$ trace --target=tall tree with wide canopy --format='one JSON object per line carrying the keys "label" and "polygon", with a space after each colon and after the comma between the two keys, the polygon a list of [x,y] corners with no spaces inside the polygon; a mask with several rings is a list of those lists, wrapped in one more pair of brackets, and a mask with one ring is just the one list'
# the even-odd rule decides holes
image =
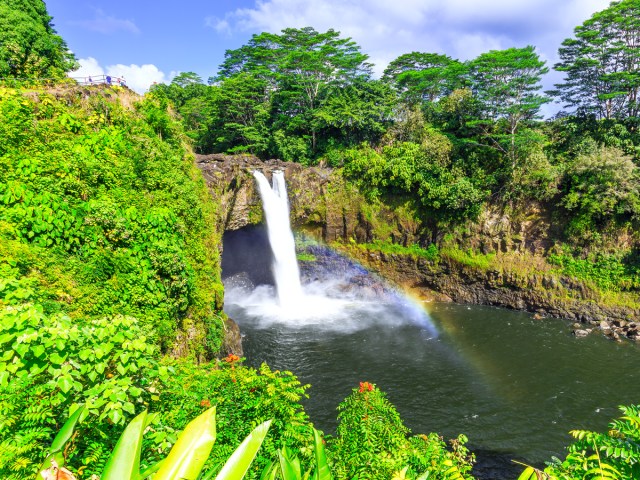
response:
{"label": "tall tree with wide canopy", "polygon": [[51,22],[53,18],[48,15],[46,7],[42,0],[0,0],[0,77],[25,78],[57,78],[64,77],[65,73],[78,67],[74,56],[69,50],[63,39],[57,34]]}
{"label": "tall tree with wide canopy", "polygon": [[412,105],[424,102],[433,102],[447,96],[457,88],[463,87],[464,81],[464,75],[467,70],[466,65],[446,55],[431,53],[412,52],[400,56],[391,62],[384,71],[383,80],[391,85],[397,90],[404,101]]}
{"label": "tall tree with wide canopy", "polygon": [[370,79],[371,65],[367,62],[368,56],[360,52],[360,47],[349,38],[340,38],[340,34],[332,29],[322,34],[309,26],[301,29],[287,28],[279,34],[263,33],[253,36],[248,44],[236,50],[227,51],[217,79],[221,80],[243,73],[264,79],[268,85],[267,89],[274,97],[273,104],[276,121],[285,130],[293,130],[310,137],[312,152],[316,149],[318,128],[314,116],[326,98],[330,89],[343,87],[352,83],[358,78]]}
{"label": "tall tree with wide canopy", "polygon": [[609,8],[597,13],[574,30],[575,38],[565,39],[559,50],[560,62],[555,65],[555,69],[565,73],[564,82],[556,85],[557,94],[567,107],[584,114],[594,114],[601,119],[622,119],[640,116],[640,100],[638,96],[640,85],[640,0],[625,0],[612,2]]}
{"label": "tall tree with wide canopy", "polygon": [[536,118],[542,105],[550,100],[544,95],[538,93],[541,88],[541,77],[549,71],[544,62],[540,59],[532,45],[522,48],[511,48],[499,51],[493,50],[482,54],[470,63],[470,78],[474,95],[481,105],[485,118],[493,121],[506,120],[508,133],[514,135],[522,121],[529,120]]}
{"label": "tall tree with wide canopy", "polygon": [[480,143],[486,147],[490,147],[505,158],[507,162],[500,161],[496,169],[496,174],[503,178],[504,192],[508,195],[517,182],[518,172],[525,170],[527,165],[540,154],[545,140],[540,133],[530,128],[530,121],[537,117],[541,106],[551,99],[538,92],[541,88],[541,76],[548,72],[544,61],[540,60],[533,46],[522,47],[484,53],[470,62],[470,82],[479,118],[471,122],[480,129]]}

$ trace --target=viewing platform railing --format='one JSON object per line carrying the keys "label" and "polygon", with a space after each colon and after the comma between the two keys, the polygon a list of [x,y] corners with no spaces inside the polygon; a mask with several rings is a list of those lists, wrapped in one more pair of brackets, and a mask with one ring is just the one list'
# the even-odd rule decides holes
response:
{"label": "viewing platform railing", "polygon": [[118,77],[106,75],[93,75],[81,77],[66,77],[54,79],[50,78],[6,77],[0,77],[0,86],[10,87],[35,87],[72,86],[79,85],[83,86],[100,85],[106,85],[127,87],[126,80],[122,77]]}

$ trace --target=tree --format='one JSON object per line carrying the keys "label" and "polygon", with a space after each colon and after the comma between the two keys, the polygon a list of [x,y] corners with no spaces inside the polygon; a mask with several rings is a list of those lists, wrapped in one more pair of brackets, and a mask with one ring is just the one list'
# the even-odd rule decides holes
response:
{"label": "tree", "polygon": [[259,155],[263,155],[268,150],[269,140],[267,123],[269,118],[270,103],[267,93],[267,84],[264,80],[249,73],[241,73],[224,80],[217,85],[209,87],[212,91],[213,96],[212,101],[211,122],[208,128],[209,148],[214,151],[243,152]]}
{"label": "tree", "polygon": [[472,84],[472,91],[482,106],[484,118],[494,121],[506,120],[509,134],[514,135],[522,121],[536,118],[541,106],[550,100],[545,96],[537,93],[541,88],[541,77],[549,71],[544,61],[540,60],[533,46],[528,46],[523,48],[513,48],[499,51],[495,50],[482,54],[470,63],[470,76]]}
{"label": "tree", "polygon": [[314,113],[322,104],[331,89],[348,85],[360,78],[369,79],[371,72],[371,65],[366,62],[368,58],[352,40],[341,38],[339,33],[331,29],[321,34],[309,26],[301,29],[284,29],[281,34],[262,33],[253,36],[248,44],[236,50],[227,50],[217,81],[233,77],[241,73],[250,74],[265,81],[273,99],[275,129],[310,137],[312,151],[316,150],[318,129],[317,122],[313,121]]}
{"label": "tree", "polygon": [[56,32],[42,0],[0,0],[0,77],[22,77],[61,78],[69,71],[77,67],[74,55],[69,51],[65,42]]}
{"label": "tree", "polygon": [[432,53],[413,52],[408,54],[403,54],[391,62],[384,72],[383,81],[391,84],[399,93],[405,102],[412,104],[426,102],[434,102],[448,95],[456,89],[462,87],[464,83],[464,75],[467,69],[466,65],[445,55]]}
{"label": "tree", "polygon": [[377,141],[391,123],[393,108],[396,102],[395,96],[388,85],[380,81],[376,81],[359,79],[344,88],[335,88],[314,116],[323,132],[325,138],[335,143],[339,141],[346,146],[354,146],[364,141],[371,142]]}
{"label": "tree", "polygon": [[194,72],[181,72],[172,79],[172,84],[174,84],[184,88],[190,85],[203,84],[202,78]]}
{"label": "tree", "polygon": [[601,119],[621,119],[640,116],[640,105],[638,95],[640,87],[640,0],[624,0],[611,3],[610,7],[594,15],[574,30],[575,38],[565,39],[559,50],[560,62],[553,68],[565,74],[564,83],[558,84],[556,93],[568,108],[574,108],[581,114],[594,114]]}
{"label": "tree", "polygon": [[637,221],[640,213],[640,170],[629,156],[625,156],[619,149],[602,147],[595,152],[579,156],[568,166],[565,182],[566,195],[562,199],[563,206],[574,214],[569,226],[569,233],[576,235],[600,231],[611,222],[622,224],[630,220]]}
{"label": "tree", "polygon": [[532,45],[522,48],[511,48],[506,50],[485,52],[470,63],[470,77],[472,90],[480,118],[469,122],[479,128],[481,141],[488,141],[485,145],[497,151],[501,155],[506,156],[508,162],[499,166],[500,176],[505,177],[505,185],[509,185],[514,174],[527,160],[530,153],[538,149],[536,145],[544,141],[544,137],[521,127],[538,116],[539,108],[550,99],[538,93],[541,88],[541,76],[548,72],[544,61],[540,60]]}

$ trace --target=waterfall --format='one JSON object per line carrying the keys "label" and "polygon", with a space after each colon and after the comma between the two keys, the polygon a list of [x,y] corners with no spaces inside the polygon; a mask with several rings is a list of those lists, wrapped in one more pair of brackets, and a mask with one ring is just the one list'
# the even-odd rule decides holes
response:
{"label": "waterfall", "polygon": [[289,206],[284,175],[282,171],[273,172],[273,186],[270,186],[265,176],[260,171],[254,171],[253,175],[257,181],[265,215],[267,225],[269,242],[273,253],[273,262],[272,267],[280,306],[286,308],[294,306],[299,303],[303,296],[299,273],[299,269],[296,256],[294,239],[290,224],[289,213]]}

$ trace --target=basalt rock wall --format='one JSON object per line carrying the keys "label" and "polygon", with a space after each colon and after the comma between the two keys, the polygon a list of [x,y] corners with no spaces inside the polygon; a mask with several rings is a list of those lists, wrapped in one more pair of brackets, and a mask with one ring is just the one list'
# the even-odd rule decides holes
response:
{"label": "basalt rock wall", "polygon": [[572,320],[574,331],[578,336],[597,330],[614,339],[627,338],[640,343],[640,309],[623,305],[611,305],[582,283],[571,278],[551,273],[531,273],[524,275],[515,271],[485,270],[466,266],[446,257],[433,261],[418,257],[366,251],[359,248],[345,247],[348,255],[384,277],[415,292],[422,298],[461,303],[498,306],[518,310],[533,312],[540,316],[548,316]]}

